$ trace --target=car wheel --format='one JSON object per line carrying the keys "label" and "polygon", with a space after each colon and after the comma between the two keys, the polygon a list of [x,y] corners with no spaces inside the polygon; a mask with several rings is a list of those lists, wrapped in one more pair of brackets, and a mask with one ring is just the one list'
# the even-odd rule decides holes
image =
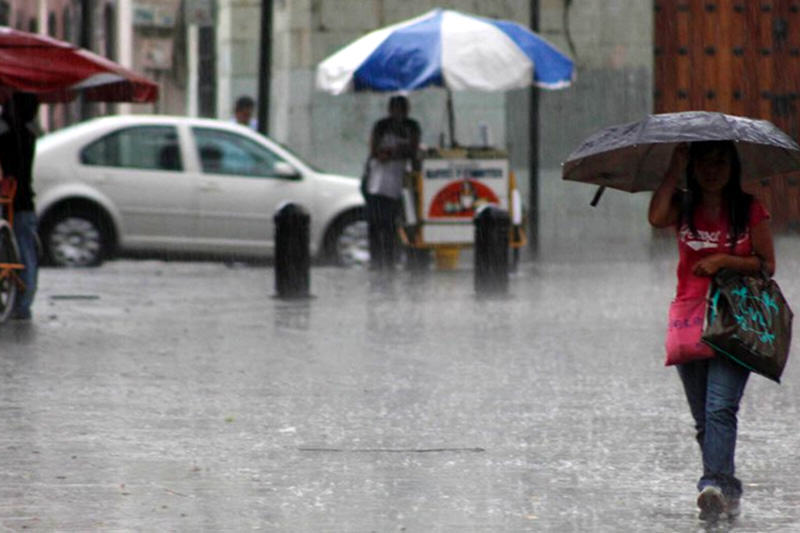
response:
{"label": "car wheel", "polygon": [[79,210],[63,209],[47,219],[41,231],[45,260],[49,264],[57,266],[78,267],[98,266],[103,262],[110,248],[110,242],[109,233],[101,215],[84,209]]}
{"label": "car wheel", "polygon": [[[0,269],[0,323],[6,321],[9,317],[15,305],[18,287],[13,275],[14,270],[4,270]],[[19,263],[19,255],[12,231],[9,225],[4,221],[0,221],[0,263]]]}
{"label": "car wheel", "polygon": [[366,221],[361,213],[353,212],[342,217],[336,222],[328,233],[326,240],[326,255],[329,261],[336,265],[345,267],[362,266],[367,266],[370,260],[367,225]]}

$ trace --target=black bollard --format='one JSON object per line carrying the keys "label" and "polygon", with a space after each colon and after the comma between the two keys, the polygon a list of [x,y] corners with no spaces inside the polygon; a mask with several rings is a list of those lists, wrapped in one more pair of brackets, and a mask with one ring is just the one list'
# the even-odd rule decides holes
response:
{"label": "black bollard", "polygon": [[508,290],[509,270],[509,233],[511,222],[508,212],[493,205],[485,205],[477,211],[474,218],[475,230],[475,289],[478,294],[495,293],[504,293]]}
{"label": "black bollard", "polygon": [[274,217],[275,229],[275,289],[279,298],[306,298],[310,296],[310,253],[309,249],[310,215],[302,206],[292,203],[287,203],[278,209]]}

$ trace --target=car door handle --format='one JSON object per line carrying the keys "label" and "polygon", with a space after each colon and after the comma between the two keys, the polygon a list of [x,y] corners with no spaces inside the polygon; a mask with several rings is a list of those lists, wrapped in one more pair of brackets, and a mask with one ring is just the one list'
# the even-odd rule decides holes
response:
{"label": "car door handle", "polygon": [[205,192],[221,192],[222,188],[218,185],[210,183],[208,183],[200,186],[200,191]]}

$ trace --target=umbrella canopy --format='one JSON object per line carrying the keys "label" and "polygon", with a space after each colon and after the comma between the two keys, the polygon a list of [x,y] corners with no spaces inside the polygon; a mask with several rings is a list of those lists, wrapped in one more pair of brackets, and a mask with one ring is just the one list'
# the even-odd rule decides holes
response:
{"label": "umbrella canopy", "polygon": [[548,89],[567,87],[574,79],[573,62],[549,43],[520,24],[459,13],[451,10],[435,9],[419,17],[371,32],[342,49],[318,65],[316,77],[317,88],[335,94],[352,91],[410,91],[433,86],[456,90],[501,91],[534,85]]}
{"label": "umbrella canopy", "polygon": [[607,127],[590,136],[568,158],[562,168],[562,179],[595,184],[631,192],[657,189],[668,168],[674,148],[680,143],[697,141],[726,140],[734,141],[741,161],[743,180],[753,180],[800,170],[800,146],[785,133],[770,122],[715,112],[691,111],[650,115],[641,121]]}
{"label": "umbrella canopy", "polygon": [[36,94],[41,102],[64,102],[72,100],[80,93],[88,100],[93,101],[142,103],[155,101],[158,96],[158,85],[108,59],[68,43],[45,36],[0,26],[0,89],[28,92]]}

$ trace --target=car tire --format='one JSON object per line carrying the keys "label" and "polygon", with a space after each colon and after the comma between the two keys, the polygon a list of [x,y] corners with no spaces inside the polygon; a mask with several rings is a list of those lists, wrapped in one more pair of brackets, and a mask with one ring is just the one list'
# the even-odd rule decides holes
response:
{"label": "car tire", "polygon": [[363,211],[351,211],[339,217],[331,226],[326,235],[324,247],[325,260],[332,264],[343,267],[367,266],[369,262],[369,253],[367,225]]}
{"label": "car tire", "polygon": [[44,260],[45,264],[62,267],[89,267],[98,266],[109,256],[112,246],[112,235],[107,217],[100,210],[85,207],[73,208],[67,206],[46,217],[40,229]]}

